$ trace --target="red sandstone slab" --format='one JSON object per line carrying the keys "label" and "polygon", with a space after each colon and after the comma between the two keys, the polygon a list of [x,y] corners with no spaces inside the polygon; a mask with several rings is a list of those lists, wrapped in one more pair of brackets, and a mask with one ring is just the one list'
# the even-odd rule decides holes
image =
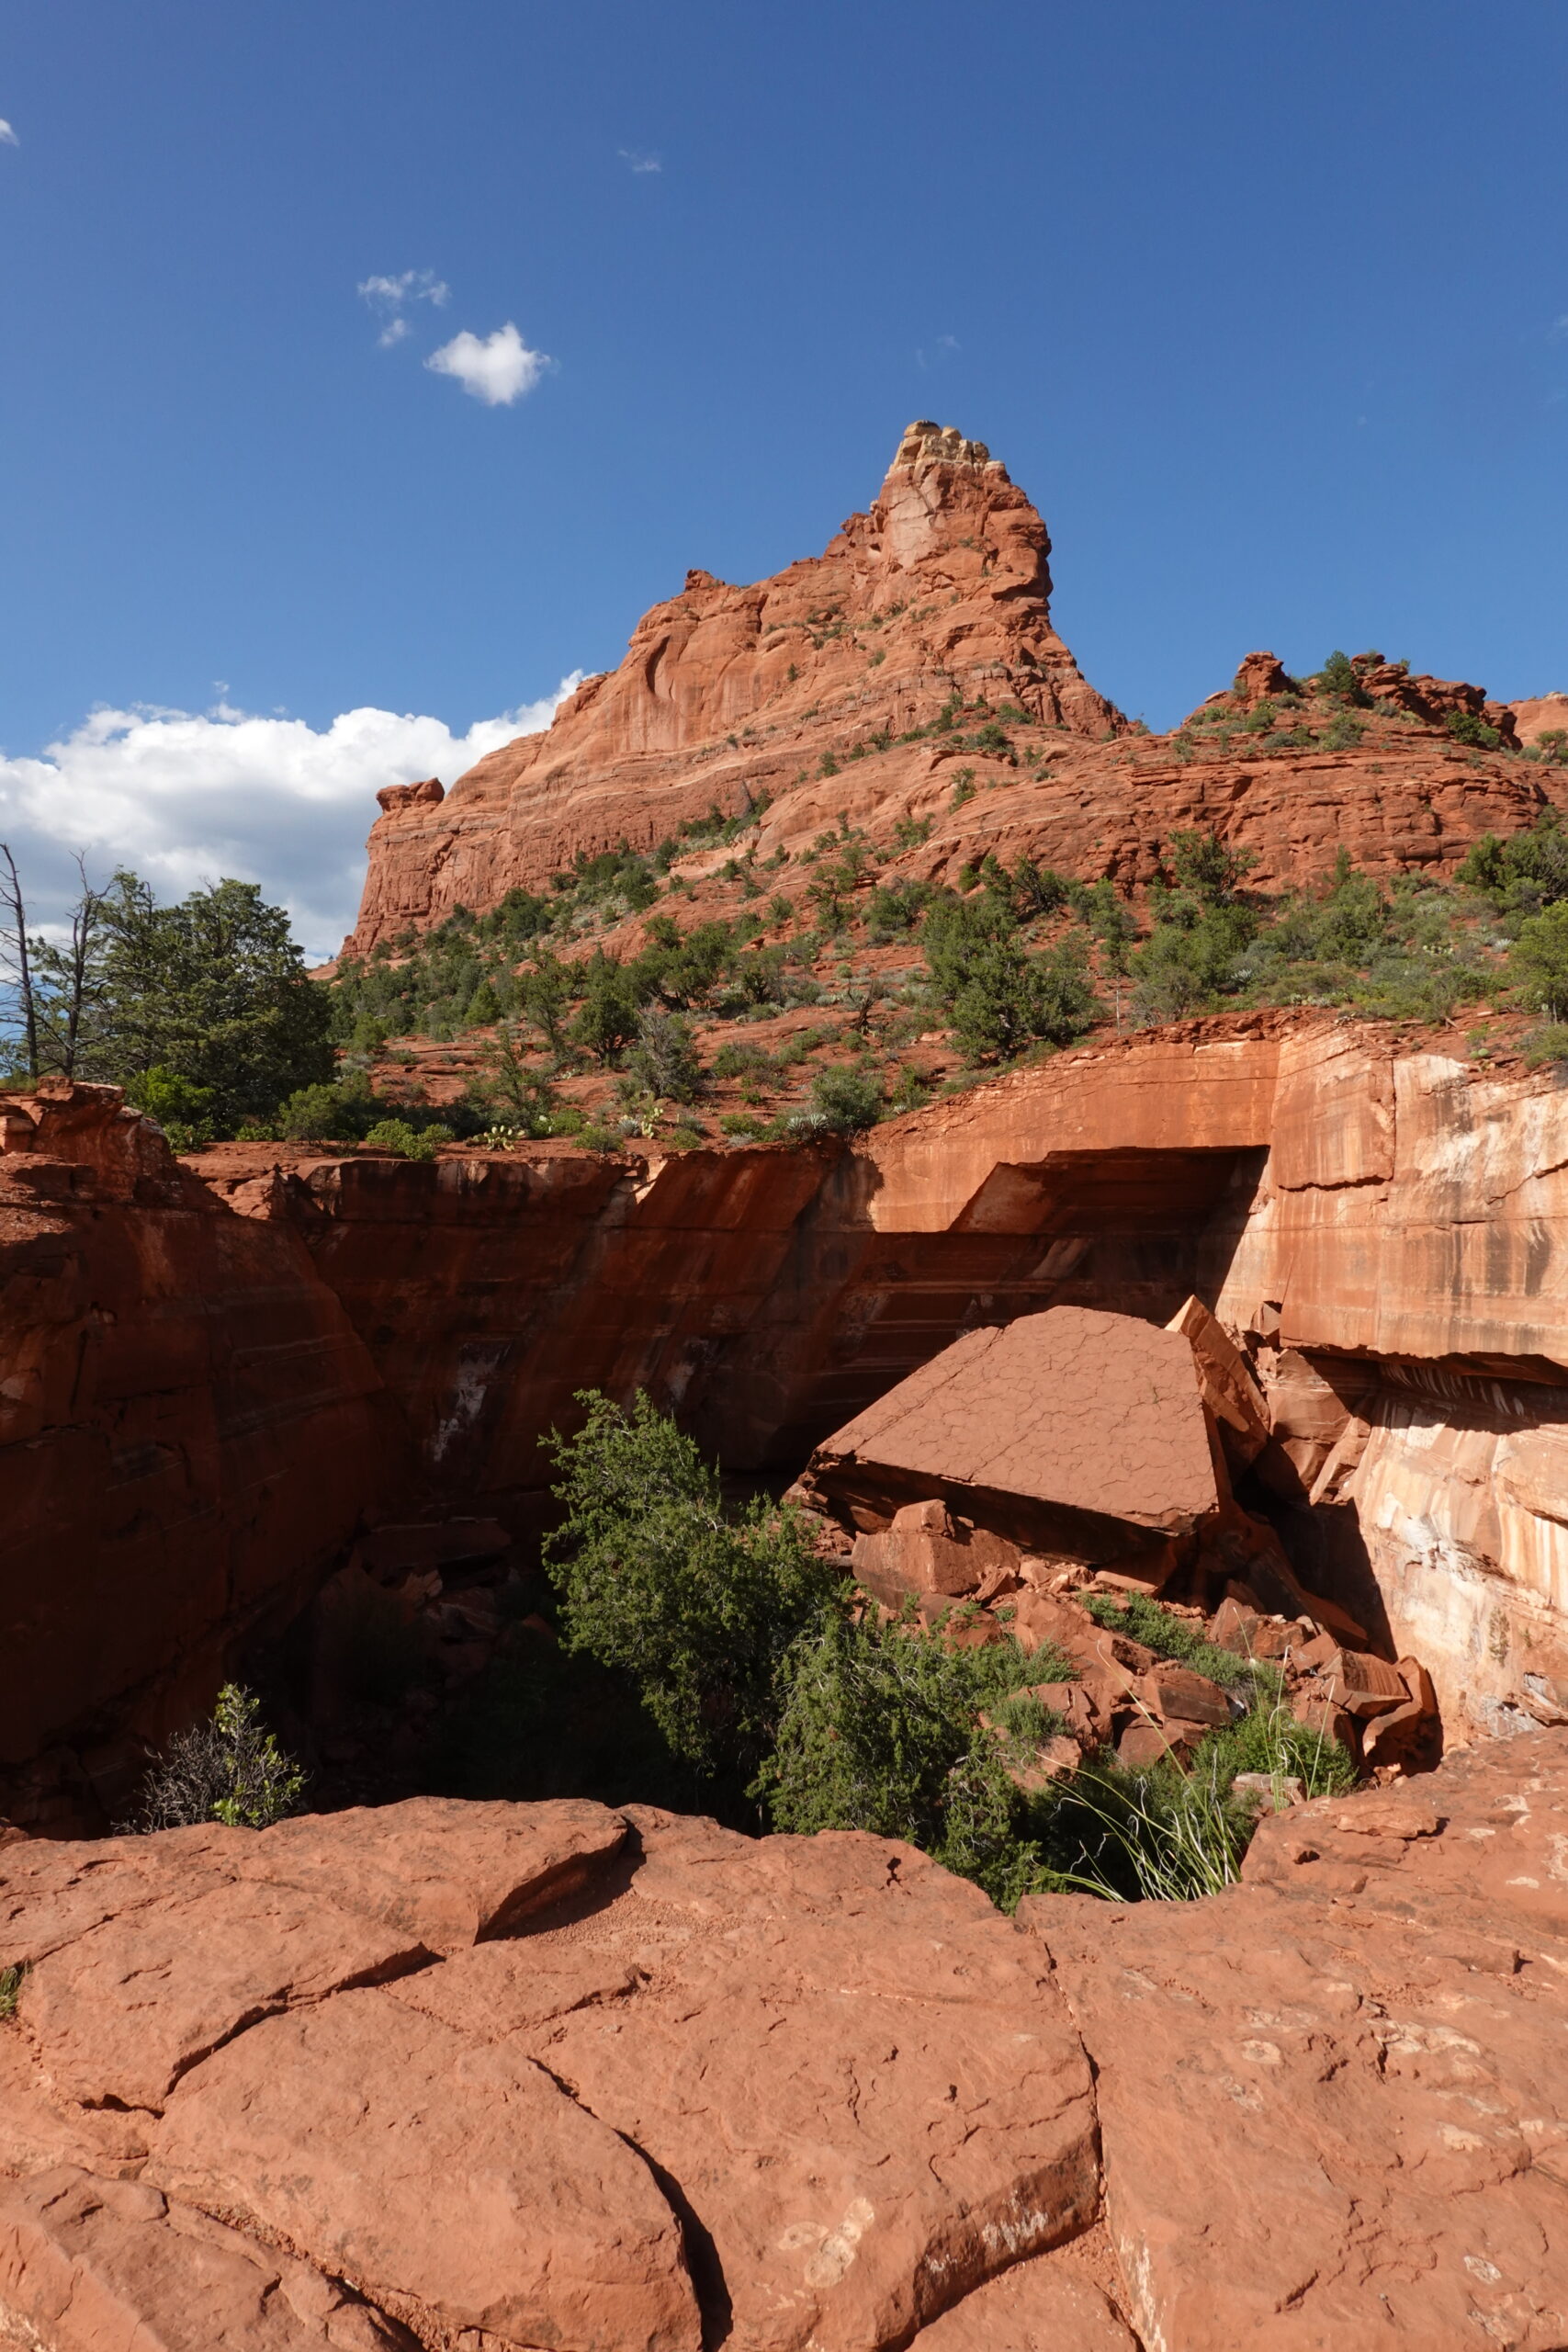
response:
{"label": "red sandstone slab", "polygon": [[1020,1917],[1046,1941],[1095,2065],[1107,2181],[1107,2214],[1145,2341],[1174,2351],[1339,2352],[1339,2346],[1509,2345],[1518,2352],[1553,2352],[1568,2339],[1568,2132],[1556,2094],[1568,2031],[1568,1734],[1545,1732],[1472,1751],[1395,1794],[1376,1791],[1292,1810],[1259,1829],[1262,1878],[1201,1903],[1108,1906],[1077,1896],[1029,1898]]}
{"label": "red sandstone slab", "polygon": [[176,2080],[210,2052],[270,2013],[426,1964],[433,1957],[418,1939],[311,1894],[242,1882],[135,1911],[103,1925],[41,1962],[25,1979],[20,2009],[47,2079],[57,2093],[93,2107],[109,2100],[131,2108],[159,2109]]}
{"label": "red sandstone slab", "polygon": [[1218,1506],[1214,1472],[1190,1342],[1182,1333],[1099,1310],[1064,1306],[968,1333],[824,1442],[813,1458],[813,1472],[829,1488],[837,1473],[878,1474],[1015,1496],[1043,1506],[1119,1519],[1137,1527],[1169,1532],[1187,1528]]}
{"label": "red sandstone slab", "polygon": [[414,2339],[334,2280],[286,2256],[271,2252],[195,2211],[171,2206],[160,2191],[132,2182],[97,2178],[74,2167],[61,2167],[16,2184],[0,2197],[0,2335],[8,2320],[20,2332],[15,2340],[45,2346],[49,2352],[414,2352]]}
{"label": "red sandstone slab", "polygon": [[[1093,2217],[1099,2195],[1092,2102],[1079,2049],[1035,1956],[979,1893],[906,1848],[855,1835],[754,1841],[633,1808],[645,1858],[624,1895],[564,1934],[578,1973],[586,1945],[604,1965],[634,1969],[633,1994],[606,1999],[573,1973],[580,1995],[554,2018],[517,2023],[515,2036],[589,2110],[634,2143],[673,2181],[714,2247],[732,2306],[733,2344],[753,2352],[851,2352],[895,2343],[1010,2260],[1072,2234]],[[441,1971],[448,1993],[488,1961],[477,1951]]]}
{"label": "red sandstone slab", "polygon": [[156,2132],[147,2176],[171,2194],[243,2217],[286,2240],[321,2267],[350,2277],[378,2302],[405,2302],[445,2331],[483,2330],[504,2346],[581,2347],[584,2352],[698,2352],[701,2331],[678,2223],[642,2157],[560,2089],[514,2042],[490,2047],[376,1991],[344,1993],[318,2008],[267,2019],[217,2053],[178,2087]]}
{"label": "red sandstone slab", "polygon": [[579,1888],[615,1855],[627,1836],[624,1816],[589,1800],[564,1800],[525,1805],[422,1797],[389,1805],[285,1821],[260,1834],[245,1851],[246,1876],[307,1890],[374,1919],[438,1952],[452,1952],[483,1939],[511,1934],[529,1913]]}
{"label": "red sandstone slab", "polygon": [[145,1906],[226,1883],[251,1840],[251,1833],[213,1824],[145,1837],[85,1841],[28,1840],[0,1848],[0,1965],[29,1965],[107,1921]]}
{"label": "red sandstone slab", "polygon": [[1021,2264],[977,2290],[918,2334],[909,2352],[1139,2352],[1138,2345],[1104,2292],[1090,2278],[1059,2267],[1057,2257],[1044,2256]]}

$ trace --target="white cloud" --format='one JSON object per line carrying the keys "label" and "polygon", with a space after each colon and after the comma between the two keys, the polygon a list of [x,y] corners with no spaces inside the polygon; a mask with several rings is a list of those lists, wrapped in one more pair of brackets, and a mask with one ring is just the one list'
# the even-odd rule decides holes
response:
{"label": "white cloud", "polygon": [[73,893],[75,852],[85,854],[91,879],[104,882],[118,863],[134,867],[165,898],[228,876],[258,882],[270,900],[285,905],[311,959],[333,953],[355,919],[365,869],[364,847],[380,786],[436,776],[448,785],[475,761],[516,736],[543,729],[581,676],[576,672],[553,695],[475,724],[457,737],[439,719],[367,707],[344,713],[319,733],[299,718],[257,717],[221,701],[205,715],[152,708],[97,710],[38,758],[0,756],[0,834],[17,856],[33,921],[42,929],[60,917]]}
{"label": "white cloud", "polygon": [[1558,317],[1551,322],[1547,331],[1548,340],[1555,343],[1568,340],[1568,313]]}
{"label": "white cloud", "polygon": [[19,141],[10,122],[0,118],[0,144],[7,144],[13,146],[19,146]]}
{"label": "white cloud", "polygon": [[617,153],[632,173],[638,175],[660,174],[663,168],[661,157],[655,153],[621,147]]}
{"label": "white cloud", "polygon": [[509,405],[532,390],[551,362],[546,355],[528,348],[513,323],[510,322],[484,339],[465,331],[430,356],[424,363],[427,368],[457,379],[468,392],[489,405]]}
{"label": "white cloud", "polygon": [[358,284],[359,297],[386,322],[378,338],[378,347],[389,347],[403,340],[411,331],[404,311],[409,304],[426,300],[438,309],[445,307],[449,299],[450,288],[429,269],[417,271],[410,269],[395,275],[373,275]]}

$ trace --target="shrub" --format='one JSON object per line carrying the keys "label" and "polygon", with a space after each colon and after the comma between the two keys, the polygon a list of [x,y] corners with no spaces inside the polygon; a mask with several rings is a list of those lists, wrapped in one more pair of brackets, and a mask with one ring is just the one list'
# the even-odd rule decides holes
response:
{"label": "shrub", "polygon": [[319,1083],[296,1091],[281,1106],[276,1122],[285,1138],[294,1140],[353,1141],[365,1130],[354,1100],[337,1086]]}
{"label": "shrub", "polygon": [[1038,1038],[1061,1046],[1089,1028],[1099,1011],[1079,944],[1068,940],[1046,954],[1030,956],[1017,936],[1017,917],[1002,894],[987,889],[968,899],[941,899],[929,909],[920,934],[932,985],[966,1054],[978,1058],[1011,1058]]}
{"label": "shrub", "polygon": [[1337,649],[1328,656],[1314,682],[1320,692],[1351,705],[1364,707],[1368,700],[1354,665],[1349,657]]}
{"label": "shrub", "polygon": [[703,1090],[704,1071],[689,1023],[680,1014],[655,1004],[648,1004],[637,1014],[636,1036],[626,1059],[629,1075],[657,1098],[690,1104]]}
{"label": "shrub", "polygon": [[875,945],[912,932],[934,895],[931,886],[924,881],[896,879],[873,890],[865,910],[868,940]]}
{"label": "shrub", "polygon": [[1325,730],[1321,739],[1323,748],[1332,751],[1348,750],[1356,747],[1361,741],[1365,732],[1365,723],[1347,713],[1341,713],[1335,718]]}
{"label": "shrub", "polygon": [[583,1391],[586,1424],[571,1438],[552,1430],[545,1441],[562,1476],[554,1490],[566,1512],[545,1549],[559,1572],[566,1645],[626,1674],[671,1748],[703,1770],[755,1773],[773,1736],[775,1673],[793,1639],[833,1599],[839,1581],[815,1557],[798,1513],[759,1499],[733,1520],[723,1508],[716,1472],[639,1390],[628,1415],[597,1391]]}
{"label": "shrub", "polygon": [[645,993],[638,976],[616,958],[597,950],[582,975],[582,1001],[568,1034],[572,1044],[593,1055],[604,1066],[617,1061],[637,1031],[638,1017]]}
{"label": "shrub", "polygon": [[1568,1061],[1568,1025],[1552,1022],[1535,1031],[1524,1043],[1524,1057],[1528,1067],[1533,1069],[1548,1065]]}
{"label": "shrub", "polygon": [[27,1973],[27,1964],[0,1967],[0,2022],[9,2022],[17,2017],[20,1991]]}
{"label": "shrub", "polygon": [[440,1145],[455,1141],[452,1128],[437,1122],[417,1131],[406,1119],[392,1117],[378,1121],[367,1131],[364,1141],[370,1148],[416,1160],[434,1159]]}
{"label": "shrub", "polygon": [[147,1832],[217,1820],[231,1826],[262,1829],[299,1810],[306,1781],[302,1769],[281,1750],[261,1721],[259,1701],[241,1685],[228,1684],[220,1690],[211,1720],[175,1736],[146,1778],[133,1830]]}
{"label": "shrub", "polygon": [[1247,909],[1235,905],[1197,906],[1193,901],[1176,899],[1156,911],[1156,926],[1149,939],[1130,959],[1134,978],[1134,1004],[1141,1018],[1153,1021],[1168,1020],[1207,1007],[1222,995],[1232,992],[1241,984],[1240,956],[1257,934],[1258,922]]}
{"label": "shrub", "polygon": [[164,1065],[156,1065],[127,1082],[126,1098],[161,1125],[172,1149],[177,1152],[197,1149],[213,1139],[212,1108],[216,1090],[190,1082]]}
{"label": "shrub", "polygon": [[1554,1023],[1568,1020],[1568,900],[1554,902],[1524,921],[1508,956],[1510,977],[1519,985],[1527,1003]]}
{"label": "shrub", "polygon": [[1446,730],[1452,739],[1472,748],[1493,750],[1499,748],[1503,740],[1499,730],[1486,723],[1476,714],[1466,712],[1450,712],[1445,721]]}
{"label": "shrub", "polygon": [[1227,906],[1235,903],[1241,882],[1256,864],[1255,853],[1230,848],[1215,832],[1193,829],[1174,831],[1168,846],[1168,863],[1177,888],[1188,892],[1201,906]]}
{"label": "shrub", "polygon": [[847,1134],[861,1131],[877,1123],[885,1107],[885,1091],[881,1080],[873,1074],[836,1065],[819,1070],[813,1076],[810,1091],[812,1106],[821,1124],[833,1132]]}
{"label": "shrub", "polygon": [[1458,870],[1457,879],[1479,890],[1500,912],[1530,914],[1568,897],[1568,836],[1555,810],[1547,808],[1532,827],[1505,840],[1488,832],[1476,842]]}
{"label": "shrub", "polygon": [[1013,1637],[975,1647],[956,1647],[938,1633],[921,1633],[908,1611],[889,1624],[836,1609],[802,1633],[784,1661],[777,1743],[756,1781],[776,1828],[807,1835],[825,1829],[858,1829],[911,1841],[1010,1907],[1033,1885],[1047,1883],[1037,1850],[1020,1834],[1021,1797],[1009,1769],[1022,1763],[1054,1723],[1039,1703],[1019,1696],[1027,1683],[1066,1676],[1071,1668],[1049,1654],[1027,1657]]}
{"label": "shrub", "polygon": [[1169,1758],[1143,1772],[1109,1763],[1090,1765],[1049,1792],[1032,1823],[1041,1860],[1061,1883],[1112,1900],[1184,1900],[1215,1893],[1235,1881],[1258,1816],[1235,1798],[1234,1782],[1238,1771],[1269,1772],[1280,1804],[1286,1778],[1300,1778],[1309,1796],[1337,1792],[1354,1784],[1355,1768],[1348,1753],[1325,1735],[1293,1721],[1277,1684],[1259,1691],[1241,1721],[1203,1739],[1186,1771]]}

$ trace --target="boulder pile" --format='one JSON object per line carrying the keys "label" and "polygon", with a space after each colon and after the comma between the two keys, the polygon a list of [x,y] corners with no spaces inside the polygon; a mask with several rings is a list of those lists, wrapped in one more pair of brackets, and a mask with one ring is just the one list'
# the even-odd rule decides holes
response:
{"label": "boulder pile", "polygon": [[[1038,1760],[1047,1777],[1112,1748],[1122,1763],[1145,1766],[1169,1751],[1179,1760],[1245,1710],[1220,1657],[1265,1661],[1278,1669],[1291,1711],[1382,1779],[1435,1760],[1438,1717],[1430,1678],[1416,1657],[1384,1658],[1342,1605],[1301,1585],[1272,1527],[1237,1503],[1232,1484],[1269,1442],[1269,1411],[1240,1351],[1202,1303],[1191,1296],[1165,1329],[1133,1317],[1067,1306],[969,1332],[818,1447],[791,1497],[816,1520],[820,1554],[842,1561],[882,1611],[910,1611],[964,1642],[1013,1635],[1031,1652],[1046,1645],[1072,1663],[1072,1681],[1043,1681],[1034,1692],[1063,1722]],[[1211,1671],[1182,1661],[1201,1646]]]}

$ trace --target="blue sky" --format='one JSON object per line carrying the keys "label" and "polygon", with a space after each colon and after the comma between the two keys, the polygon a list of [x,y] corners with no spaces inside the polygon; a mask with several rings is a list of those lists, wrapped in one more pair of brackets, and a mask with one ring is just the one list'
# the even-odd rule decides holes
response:
{"label": "blue sky", "polygon": [[[1558,0],[1473,5],[1217,0],[976,1],[797,0],[793,7],[491,0],[9,0],[1,9],[0,281],[6,362],[0,369],[0,816],[54,889],[61,847],[140,859],[167,887],[244,865],[290,901],[314,947],[348,914],[375,784],[459,765],[548,705],[562,677],[615,662],[638,614],[696,565],[748,580],[819,548],[844,514],[870,500],[906,420],[928,413],[988,441],[1048,518],[1060,628],[1096,684],[1167,726],[1263,645],[1299,667],[1366,645],[1510,695],[1568,685],[1568,145],[1563,135],[1568,14]],[[475,357],[509,400],[478,398],[460,370]],[[400,301],[357,290],[409,273]]]}

